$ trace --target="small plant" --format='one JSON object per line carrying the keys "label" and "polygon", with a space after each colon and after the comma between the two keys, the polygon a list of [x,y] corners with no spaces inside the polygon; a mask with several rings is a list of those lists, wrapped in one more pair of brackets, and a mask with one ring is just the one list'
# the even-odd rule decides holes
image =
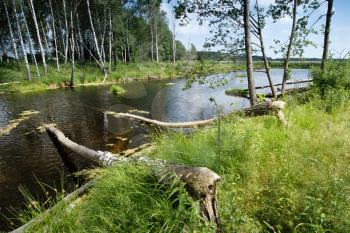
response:
{"label": "small plant", "polygon": [[125,94],[126,92],[126,90],[122,87],[117,85],[113,85],[110,89],[110,91],[112,94],[121,96]]}
{"label": "small plant", "polygon": [[225,91],[226,95],[236,96],[243,97],[247,97],[248,95],[248,90],[246,89],[238,89],[232,88],[234,89],[229,89]]}

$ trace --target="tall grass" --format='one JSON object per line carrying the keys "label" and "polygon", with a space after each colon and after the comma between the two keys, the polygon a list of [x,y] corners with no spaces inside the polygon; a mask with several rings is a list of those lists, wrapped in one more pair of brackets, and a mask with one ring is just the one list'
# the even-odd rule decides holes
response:
{"label": "tall grass", "polygon": [[90,191],[88,196],[81,197],[78,201],[69,205],[61,204],[59,209],[45,218],[44,222],[31,228],[28,232],[182,232],[184,229],[190,232],[213,232],[211,227],[202,223],[197,207],[198,203],[193,202],[185,190],[184,185],[176,181],[169,185],[161,184],[156,178],[152,176],[149,168],[137,165],[126,165],[109,168],[101,171],[101,177],[94,188]]}
{"label": "tall grass", "polygon": [[348,117],[350,113],[349,105],[338,108],[336,112],[328,113],[321,109],[314,101],[302,106],[292,103],[286,111],[289,123],[287,128],[282,127],[274,116],[267,116],[249,119],[234,119],[225,123],[222,127],[222,137],[220,155],[217,146],[217,132],[215,128],[197,132],[189,137],[176,133],[161,136],[157,141],[157,148],[154,156],[196,166],[207,166],[223,176],[219,192],[219,207],[224,232],[347,232],[350,228],[350,161],[349,153],[350,149],[350,122]]}

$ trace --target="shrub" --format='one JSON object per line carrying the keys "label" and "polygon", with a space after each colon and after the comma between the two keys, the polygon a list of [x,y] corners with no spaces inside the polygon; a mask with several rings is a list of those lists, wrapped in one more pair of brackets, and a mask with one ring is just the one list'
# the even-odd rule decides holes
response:
{"label": "shrub", "polygon": [[123,95],[127,92],[126,91],[123,87],[115,85],[113,85],[110,90],[110,92],[116,95]]}

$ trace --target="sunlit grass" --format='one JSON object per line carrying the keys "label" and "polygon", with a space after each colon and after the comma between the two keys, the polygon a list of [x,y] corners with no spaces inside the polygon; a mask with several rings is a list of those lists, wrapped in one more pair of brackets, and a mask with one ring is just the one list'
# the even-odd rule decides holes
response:
{"label": "sunlit grass", "polygon": [[219,192],[220,213],[225,231],[254,232],[270,231],[281,232],[344,232],[350,229],[350,164],[350,112],[349,105],[338,108],[334,113],[327,113],[316,104],[312,102],[305,105],[298,105],[291,103],[285,113],[289,122],[287,127],[282,127],[274,116],[267,116],[248,119],[233,119],[222,126],[221,144],[220,155],[217,145],[217,130],[213,128],[198,132],[188,137],[178,133],[164,135],[157,140],[157,149],[154,156],[196,166],[207,166],[223,176]]}

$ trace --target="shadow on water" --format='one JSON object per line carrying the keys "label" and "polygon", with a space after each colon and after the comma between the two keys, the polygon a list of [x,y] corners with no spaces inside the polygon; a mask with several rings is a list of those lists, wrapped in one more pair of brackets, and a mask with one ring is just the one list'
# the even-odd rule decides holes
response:
{"label": "shadow on water", "polygon": [[[83,161],[74,161],[74,164],[70,164],[60,158],[57,150],[47,134],[37,129],[45,123],[53,123],[69,137],[76,142],[96,150],[108,150],[116,153],[122,150],[136,147],[149,141],[149,129],[126,119],[117,119],[104,111],[128,112],[164,121],[175,122],[200,120],[213,117],[213,105],[208,99],[213,96],[224,113],[249,106],[249,100],[238,97],[227,96],[224,91],[229,88],[246,88],[247,84],[243,71],[222,76],[229,81],[226,85],[212,90],[208,85],[195,85],[190,89],[183,91],[185,80],[180,79],[167,81],[137,81],[124,84],[123,88],[128,91],[122,98],[109,93],[109,86],[97,87],[83,87],[72,90],[60,90],[23,94],[0,96],[0,129],[5,128],[25,110],[34,110],[40,112],[17,124],[9,133],[0,136],[0,212],[7,216],[9,208],[21,209],[24,205],[24,199],[19,190],[20,185],[25,186],[29,192],[40,199],[45,196],[37,181],[59,188],[63,185],[66,191],[72,190],[76,181],[71,172],[86,166]],[[292,75],[299,80],[308,78],[308,70],[294,70]],[[267,85],[265,74],[259,72],[255,74],[256,80],[256,85]],[[12,228],[1,214],[0,216],[0,231]],[[276,82],[281,82],[282,70],[273,69],[272,74]]]}

